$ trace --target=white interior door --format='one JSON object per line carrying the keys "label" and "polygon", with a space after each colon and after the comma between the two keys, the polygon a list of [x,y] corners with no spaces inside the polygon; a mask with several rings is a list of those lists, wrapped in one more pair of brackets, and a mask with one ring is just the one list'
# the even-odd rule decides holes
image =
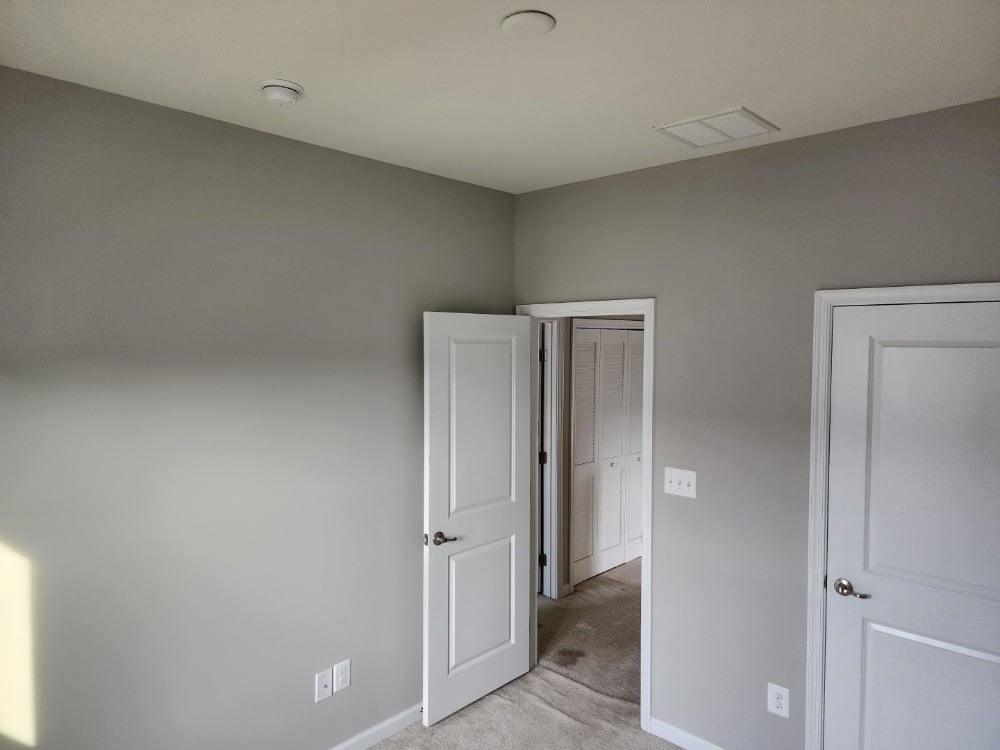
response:
{"label": "white interior door", "polygon": [[839,307],[834,312],[831,394],[826,672],[824,720],[824,750],[937,750],[943,748],[994,750],[1000,746],[1000,430],[1000,302]]}
{"label": "white interior door", "polygon": [[614,328],[614,321],[607,321],[608,328],[593,327],[598,321],[576,321],[574,328],[573,357],[573,460],[570,502],[571,544],[571,583],[575,584],[640,556],[642,551],[643,496],[642,447],[643,381],[643,331]]}
{"label": "white interior door", "polygon": [[532,597],[530,553],[530,317],[435,313],[424,313],[425,494],[423,723],[428,726],[526,672],[529,665],[529,609]]}

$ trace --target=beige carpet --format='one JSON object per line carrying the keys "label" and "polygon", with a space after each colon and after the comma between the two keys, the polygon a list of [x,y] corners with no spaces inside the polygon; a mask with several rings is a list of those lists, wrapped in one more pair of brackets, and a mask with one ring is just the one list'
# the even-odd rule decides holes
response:
{"label": "beige carpet", "polygon": [[381,750],[445,750],[471,748],[486,750],[509,750],[513,748],[556,748],[594,750],[678,750],[675,746],[639,729],[640,562],[636,560],[578,585],[574,594],[558,601],[539,597],[539,664],[535,669],[430,728],[415,724],[376,746]]}

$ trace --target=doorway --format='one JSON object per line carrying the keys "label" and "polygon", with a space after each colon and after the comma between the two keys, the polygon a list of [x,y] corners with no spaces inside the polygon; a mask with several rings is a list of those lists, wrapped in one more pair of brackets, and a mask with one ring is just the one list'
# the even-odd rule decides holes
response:
{"label": "doorway", "polygon": [[[543,525],[541,484],[543,463],[540,377],[545,373],[538,345],[538,318],[639,316],[643,322],[642,403],[641,423],[642,445],[651,448],[652,422],[654,303],[651,299],[521,306],[517,315],[483,315],[429,312],[424,314],[424,659],[423,722],[427,727],[525,674],[538,664],[538,563],[548,530],[561,528],[557,505],[549,501]],[[643,568],[640,577],[639,703],[625,731],[649,731],[650,635],[651,461],[640,469]]]}
{"label": "doorway", "polygon": [[[536,395],[538,461],[532,485],[536,499],[536,542],[539,549],[536,590],[550,599],[560,599],[574,592],[573,565],[574,547],[571,506],[573,478],[573,430],[572,359],[574,320],[593,340],[595,357],[600,355],[600,325],[619,332],[607,338],[618,343],[621,356],[628,352],[628,338],[632,335],[636,357],[635,392],[641,406],[636,413],[633,445],[641,444],[644,461],[638,451],[629,451],[623,434],[622,462],[626,471],[629,458],[638,459],[633,474],[633,502],[638,512],[633,513],[632,555],[642,559],[611,569],[581,586],[588,587],[573,606],[556,605],[562,617],[577,618],[585,596],[599,607],[615,608],[615,592],[638,591],[638,666],[638,693],[621,685],[611,690],[618,697],[639,701],[641,729],[649,730],[650,641],[652,444],[654,345],[654,299],[638,299],[517,306],[518,315],[532,315],[540,350],[537,367],[533,375]],[[588,649],[552,640],[556,635],[547,631],[543,643],[555,659],[555,666],[594,682],[584,665],[575,662]],[[532,619],[533,665],[539,663],[537,608]],[[621,517],[621,563],[625,563],[625,550],[628,533]],[[627,408],[627,383],[623,383],[622,409]],[[624,360],[620,369],[623,378],[629,373]],[[628,471],[621,472],[622,482],[628,482]],[[598,318],[605,323],[583,322]],[[543,601],[542,606],[548,608],[551,602]],[[599,667],[589,673],[600,674]],[[598,665],[600,657],[591,660]]]}

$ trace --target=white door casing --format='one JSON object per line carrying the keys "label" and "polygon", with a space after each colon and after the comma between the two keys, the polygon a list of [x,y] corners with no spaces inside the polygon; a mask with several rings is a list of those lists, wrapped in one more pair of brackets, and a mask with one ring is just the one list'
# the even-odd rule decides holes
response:
{"label": "white door casing", "polygon": [[[638,299],[589,301],[558,303],[528,304],[517,305],[518,315],[565,319],[633,315],[641,316],[643,323],[643,346],[644,350],[642,384],[642,425],[643,447],[652,452],[653,446],[653,431],[656,319],[654,298]],[[642,542],[640,652],[640,726],[647,731],[652,731],[653,725],[650,696],[652,636],[653,627],[651,602],[653,557],[652,542],[652,496],[653,482],[652,461],[643,461],[641,494],[642,512]],[[558,526],[557,522],[552,524],[553,529]]]}
{"label": "white door casing", "polygon": [[[532,597],[530,498],[531,441],[529,388],[531,353],[530,317],[518,316],[424,313],[425,502],[424,597],[424,724],[428,726],[526,672],[529,665],[529,614]],[[432,541],[439,530],[450,541],[437,545]]]}
{"label": "white door casing", "polygon": [[[849,306],[834,308],[830,404],[824,750],[960,747],[971,750],[1000,747],[1000,559],[1000,360],[1000,302]],[[867,599],[838,595],[833,586],[838,578],[850,580],[855,592],[870,595]]]}

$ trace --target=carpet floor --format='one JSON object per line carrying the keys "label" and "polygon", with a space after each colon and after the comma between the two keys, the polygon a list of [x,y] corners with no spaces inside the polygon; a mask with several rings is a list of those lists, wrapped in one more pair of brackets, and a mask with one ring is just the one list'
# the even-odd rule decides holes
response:
{"label": "carpet floor", "polygon": [[642,731],[639,726],[640,638],[640,563],[638,559],[577,585],[573,595],[557,600],[539,597],[538,616],[539,665],[533,670],[429,728],[414,724],[376,746],[380,750],[435,750],[536,748],[598,750],[678,750],[675,746]]}

